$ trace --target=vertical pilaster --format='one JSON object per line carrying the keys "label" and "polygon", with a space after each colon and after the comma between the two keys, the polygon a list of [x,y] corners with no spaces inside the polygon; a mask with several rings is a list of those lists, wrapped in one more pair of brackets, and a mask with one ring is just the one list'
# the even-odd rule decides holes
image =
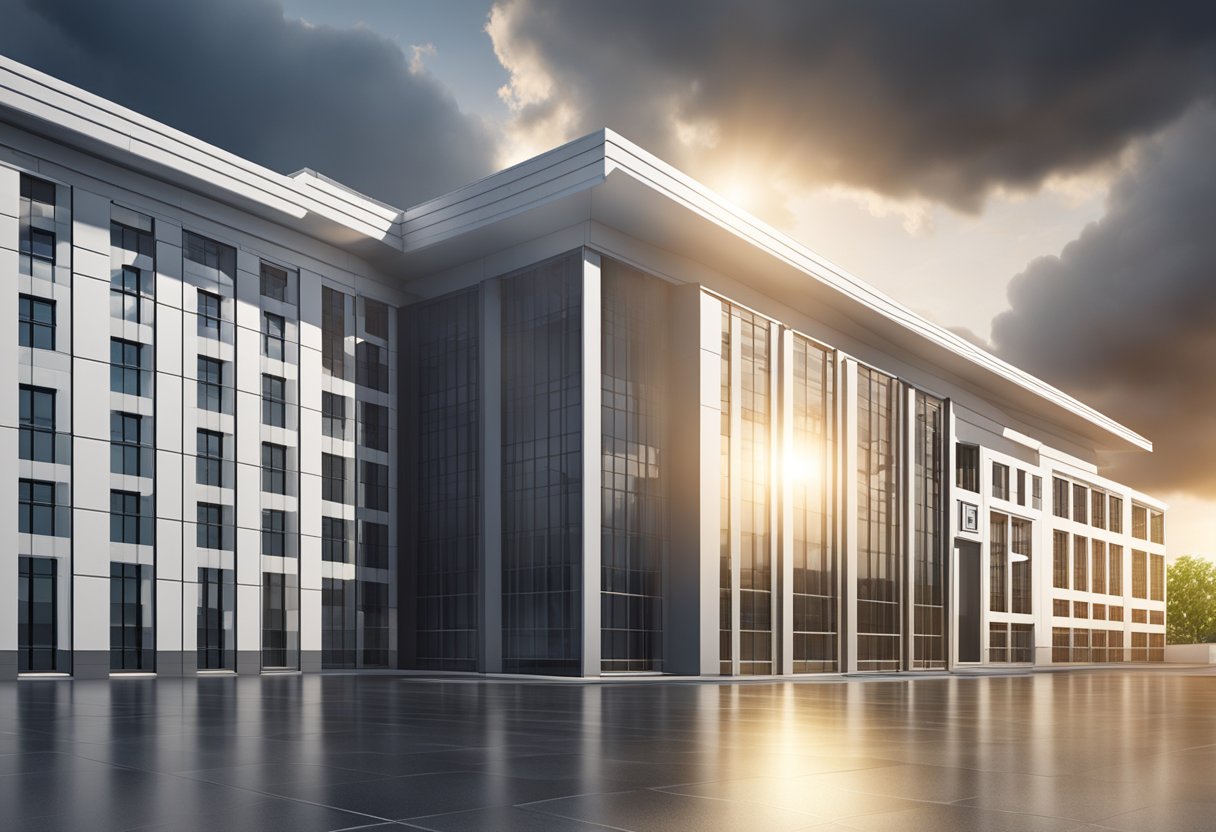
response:
{"label": "vertical pilaster", "polygon": [[787,675],[793,673],[793,486],[786,463],[797,450],[794,445],[793,358],[793,335],[788,329],[779,332],[779,362],[773,376],[781,395],[779,399],[779,419],[773,442],[775,506],[778,520],[775,542],[779,544],[779,556],[774,570],[776,609],[774,672]]}
{"label": "vertical pilaster", "polygon": [[582,525],[583,550],[582,573],[582,676],[599,676],[601,671],[601,573],[601,457],[602,435],[601,391],[602,377],[601,346],[601,263],[599,254],[584,249],[582,260],[581,330],[582,334]]}
{"label": "vertical pilaster", "polygon": [[741,322],[737,316],[729,315],[730,333],[730,440],[729,447],[730,471],[729,520],[731,587],[731,674],[737,676],[740,672],[740,659],[741,641],[740,636],[741,614],[740,603],[741,573],[740,554],[741,550],[742,442],[741,371],[742,367]]}
{"label": "vertical pilaster", "polygon": [[501,306],[500,281],[494,279],[482,282],[480,289],[479,369],[480,375],[480,455],[481,469],[480,492],[480,532],[481,560],[480,566],[479,669],[487,673],[502,672],[502,424]]}
{"label": "vertical pilaster", "polygon": [[916,569],[915,538],[916,470],[917,392],[905,384],[901,388],[903,409],[905,416],[902,422],[903,432],[903,445],[901,459],[901,489],[903,496],[901,503],[902,541],[901,608],[903,636],[901,640],[904,670],[913,668],[915,655],[915,573]]}
{"label": "vertical pilaster", "polygon": [[842,468],[839,480],[842,522],[841,550],[842,576],[841,668],[842,672],[857,673],[857,584],[858,544],[856,531],[858,519],[857,494],[857,391],[858,377],[856,360],[846,358],[840,364],[840,395],[843,402],[843,415],[840,432]]}
{"label": "vertical pilaster", "polygon": [[[0,467],[8,473],[0,479],[0,566],[3,584],[11,589],[0,594],[0,681],[15,679],[17,675],[18,617],[16,584],[19,572],[18,485],[19,417],[17,392],[19,381],[18,364],[20,355],[18,340],[12,328],[18,317],[18,298],[20,290],[17,280],[10,278],[0,285],[0,319],[11,322],[6,337],[0,339],[0,384],[4,394],[0,396]],[[0,167],[0,274],[14,276],[18,274],[20,191],[20,174],[14,168]],[[68,643],[67,628],[60,630]]]}

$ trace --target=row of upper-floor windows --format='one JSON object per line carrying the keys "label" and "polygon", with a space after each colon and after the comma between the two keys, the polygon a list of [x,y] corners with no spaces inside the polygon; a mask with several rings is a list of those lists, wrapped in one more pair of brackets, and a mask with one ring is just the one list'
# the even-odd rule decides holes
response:
{"label": "row of upper-floor windows", "polygon": [[[1019,505],[1040,509],[1042,502],[1042,480],[1040,476],[1031,474],[1023,469],[1013,469],[1007,464],[993,461],[991,465],[991,494],[993,498],[1015,502]],[[978,445],[957,442],[956,447],[955,474],[956,487],[979,494],[981,488],[981,472],[980,449]]]}
{"label": "row of upper-floor windows", "polygon": [[[1091,487],[1056,476],[1053,480],[1053,514],[1058,517],[1072,520],[1116,533],[1122,533],[1124,521],[1124,502],[1122,498],[1099,489]],[[1136,503],[1131,504],[1131,533],[1134,538],[1164,544],[1164,516],[1162,512],[1156,511]]]}
{"label": "row of upper-floor windows", "polygon": [[[1124,548],[1119,545],[1057,530],[1053,534],[1053,587],[1122,597],[1124,592],[1123,578]],[[1165,588],[1165,556],[1134,549],[1131,554],[1131,594],[1133,598],[1164,600]]]}
{"label": "row of upper-floor windows", "polygon": [[[67,530],[58,511],[58,483],[22,478],[19,482],[18,532],[49,536],[65,536]],[[151,508],[152,497],[131,491],[114,489],[110,493],[110,542],[140,545],[150,545],[154,539],[153,514]],[[222,504],[199,501],[196,505],[196,544],[199,548],[232,549],[232,509]],[[286,510],[263,509],[261,534],[262,554],[274,556],[293,556],[295,550],[288,546],[289,535]],[[325,561],[350,562],[350,535],[348,530],[353,524],[344,518],[322,517],[322,556]],[[388,525],[362,519],[358,524],[364,566],[388,567]]]}

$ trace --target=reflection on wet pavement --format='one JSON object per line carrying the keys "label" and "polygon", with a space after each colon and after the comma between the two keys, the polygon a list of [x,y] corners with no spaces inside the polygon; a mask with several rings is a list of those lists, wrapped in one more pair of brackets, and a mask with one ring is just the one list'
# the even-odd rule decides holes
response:
{"label": "reflection on wet pavement", "polygon": [[420,828],[434,830],[824,830],[1208,830],[1216,828],[1216,674],[1209,670],[1129,669],[1027,675],[731,684],[650,681],[585,684],[342,675],[93,682],[29,681],[0,684],[0,828],[7,830],[307,830]]}

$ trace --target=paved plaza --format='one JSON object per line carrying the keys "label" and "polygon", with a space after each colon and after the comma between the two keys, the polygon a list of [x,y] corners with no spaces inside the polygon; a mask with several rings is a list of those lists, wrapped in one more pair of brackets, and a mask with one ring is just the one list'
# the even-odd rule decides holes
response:
{"label": "paved plaza", "polygon": [[622,680],[597,684],[383,675],[295,675],[187,680],[29,681],[0,684],[0,828],[7,830],[336,830],[340,829],[515,830],[824,830],[1022,830],[1048,832],[1113,829],[1181,832],[1216,829],[1216,673],[1208,670],[1130,668],[1001,676],[741,682]]}

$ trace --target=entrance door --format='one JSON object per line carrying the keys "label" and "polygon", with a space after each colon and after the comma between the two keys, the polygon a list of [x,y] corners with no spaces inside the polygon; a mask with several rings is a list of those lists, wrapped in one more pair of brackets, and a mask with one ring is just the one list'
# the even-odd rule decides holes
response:
{"label": "entrance door", "polygon": [[958,556],[958,663],[980,663],[982,658],[981,643],[982,610],[981,601],[981,546],[976,542],[957,540],[955,545]]}

